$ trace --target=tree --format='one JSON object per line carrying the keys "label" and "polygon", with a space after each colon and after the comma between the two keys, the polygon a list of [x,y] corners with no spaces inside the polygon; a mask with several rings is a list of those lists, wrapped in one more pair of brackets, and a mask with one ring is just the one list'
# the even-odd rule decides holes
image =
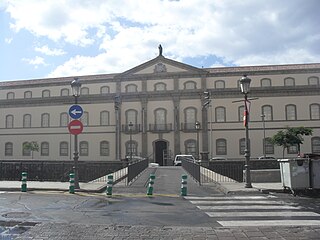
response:
{"label": "tree", "polygon": [[283,148],[283,159],[284,157],[284,152],[286,148],[297,145],[298,149],[298,153],[300,154],[300,145],[304,143],[303,142],[304,140],[302,136],[307,136],[312,135],[313,130],[311,128],[301,127],[288,127],[284,130],[281,130],[276,133],[271,139],[271,143],[275,145],[282,146]]}
{"label": "tree", "polygon": [[35,141],[30,141],[32,142],[27,142],[23,144],[23,149],[26,150],[30,150],[31,152],[32,160],[33,158],[33,153],[34,151],[38,152],[39,150],[39,146],[37,142]]}

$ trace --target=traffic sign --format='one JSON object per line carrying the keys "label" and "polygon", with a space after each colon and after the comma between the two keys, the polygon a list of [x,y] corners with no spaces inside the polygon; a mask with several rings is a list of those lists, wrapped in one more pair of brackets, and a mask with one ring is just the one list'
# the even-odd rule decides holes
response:
{"label": "traffic sign", "polygon": [[77,104],[70,106],[69,111],[69,116],[74,119],[78,119],[82,117],[81,116],[83,115],[83,110],[81,106],[79,105],[75,105]]}
{"label": "traffic sign", "polygon": [[68,129],[70,134],[77,135],[81,133],[82,133],[83,129],[83,125],[81,121],[77,120],[72,120],[68,125]]}

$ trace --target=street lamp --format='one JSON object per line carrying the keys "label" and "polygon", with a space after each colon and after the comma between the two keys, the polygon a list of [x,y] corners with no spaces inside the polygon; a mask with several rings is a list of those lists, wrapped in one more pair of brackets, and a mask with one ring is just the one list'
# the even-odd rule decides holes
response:
{"label": "street lamp", "polygon": [[265,159],[266,157],[266,146],[265,148],[266,143],[265,130],[265,116],[263,112],[261,115],[261,116],[263,124],[263,155]]}
{"label": "street lamp", "polygon": [[252,188],[250,172],[250,152],[249,133],[249,118],[248,120],[249,114],[249,109],[247,95],[249,92],[250,87],[251,79],[246,76],[248,75],[244,75],[240,80],[240,83],[241,91],[244,95],[245,111],[244,113],[245,117],[244,121],[246,137],[245,138],[245,155],[244,153],[245,159],[245,176],[246,174],[245,183],[245,188]]}
{"label": "street lamp", "polygon": [[132,133],[133,123],[131,122],[129,122],[128,128],[129,126],[130,141],[130,164],[132,161]]}
{"label": "street lamp", "polygon": [[196,121],[195,126],[195,128],[197,132],[197,142],[196,155],[198,161],[199,159],[199,137],[200,123],[199,121]]}
{"label": "street lamp", "polygon": [[[75,177],[74,184],[75,189],[80,189],[79,183],[78,166],[79,153],[78,150],[78,136],[76,135],[74,135],[74,158],[73,156],[74,164],[74,168],[73,166]],[[80,95],[81,84],[78,78],[74,78],[74,79],[71,83],[72,92],[75,99],[75,103],[77,106],[78,102],[78,98]]]}

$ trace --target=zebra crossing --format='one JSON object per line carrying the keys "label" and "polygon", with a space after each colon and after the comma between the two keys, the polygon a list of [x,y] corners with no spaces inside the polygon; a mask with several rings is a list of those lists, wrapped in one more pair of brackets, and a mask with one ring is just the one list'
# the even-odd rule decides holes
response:
{"label": "zebra crossing", "polygon": [[320,214],[305,209],[294,203],[288,203],[283,201],[272,195],[261,196],[255,195],[250,195],[248,196],[218,196],[208,197],[186,196],[185,198],[193,204],[199,209],[205,212],[210,217],[224,227],[259,226],[296,226],[294,225],[303,226],[320,225]]}

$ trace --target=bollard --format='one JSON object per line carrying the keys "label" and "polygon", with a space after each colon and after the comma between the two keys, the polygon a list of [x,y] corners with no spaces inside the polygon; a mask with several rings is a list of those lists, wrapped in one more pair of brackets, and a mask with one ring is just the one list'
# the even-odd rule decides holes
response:
{"label": "bollard", "polygon": [[112,195],[113,181],[113,175],[108,175],[107,188],[107,195],[110,196]]}
{"label": "bollard", "polygon": [[148,186],[147,193],[148,196],[152,196],[153,194],[153,188],[155,177],[155,175],[154,174],[150,174],[149,182]]}
{"label": "bollard", "polygon": [[22,177],[21,182],[22,180],[21,188],[21,192],[27,192],[27,172],[22,172]]}
{"label": "bollard", "polygon": [[74,173],[70,173],[69,176],[69,184],[70,182],[69,189],[69,193],[74,194],[75,192],[75,183],[74,185],[75,179],[75,175]]}
{"label": "bollard", "polygon": [[187,175],[182,175],[181,188],[181,196],[187,196]]}

